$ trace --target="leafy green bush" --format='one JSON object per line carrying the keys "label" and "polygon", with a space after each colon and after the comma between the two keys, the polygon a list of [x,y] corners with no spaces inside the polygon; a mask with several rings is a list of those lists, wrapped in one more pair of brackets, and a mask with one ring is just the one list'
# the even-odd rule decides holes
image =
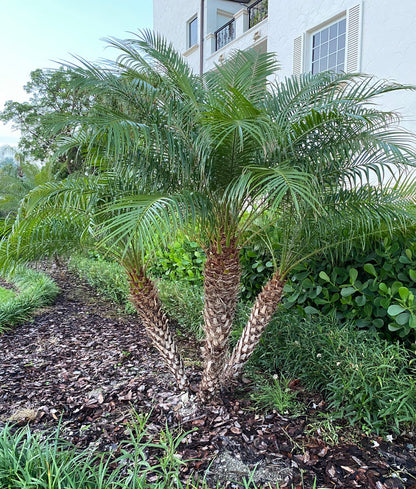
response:
{"label": "leafy green bush", "polygon": [[296,306],[307,315],[321,313],[325,315],[334,312],[340,321],[353,320],[359,326],[381,331],[389,337],[398,335],[411,341],[416,339],[416,302],[414,298],[416,294],[416,241],[398,237],[395,241],[384,239],[371,251],[366,253],[357,247],[352,249],[349,260],[341,266],[334,266],[326,260],[313,261],[297,271],[285,287],[285,306],[289,308]]}
{"label": "leafy green bush", "polygon": [[165,250],[157,252],[155,260],[149,269],[149,273],[154,277],[164,278],[173,281],[184,281],[198,285],[202,285],[203,281],[202,271],[206,258],[205,254],[196,242],[186,240],[184,237],[169,245]]}
{"label": "leafy green bush", "polygon": [[243,248],[240,253],[241,266],[242,270],[241,281],[241,298],[245,301],[253,301],[257,296],[266,282],[271,276],[273,272],[273,264],[270,252],[262,246],[256,243],[252,248]]}
{"label": "leafy green bush", "polygon": [[42,307],[51,303],[59,292],[59,289],[52,279],[42,273],[22,267],[18,267],[7,279],[16,286],[19,292],[15,295],[4,302],[0,302],[0,333],[9,327],[22,322],[28,318],[33,310]]}
{"label": "leafy green bush", "polygon": [[351,322],[340,324],[336,319],[324,318],[303,319],[299,316],[282,308],[263,337],[259,348],[254,355],[252,365],[272,375],[278,372],[297,378],[309,389],[318,389],[325,393],[331,410],[339,417],[348,419],[352,423],[359,423],[371,430],[379,431],[398,430],[401,425],[416,423],[416,387],[414,358],[410,352],[397,343],[392,343],[382,339],[375,333],[356,329]]}

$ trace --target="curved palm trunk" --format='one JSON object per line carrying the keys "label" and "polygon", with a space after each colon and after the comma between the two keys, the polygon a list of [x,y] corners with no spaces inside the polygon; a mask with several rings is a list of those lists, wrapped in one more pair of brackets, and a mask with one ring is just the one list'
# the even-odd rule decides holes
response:
{"label": "curved palm trunk", "polygon": [[224,238],[219,247],[217,242],[209,249],[204,269],[204,328],[206,337],[202,352],[204,367],[199,393],[199,399],[204,402],[208,400],[219,390],[222,371],[227,360],[229,346],[228,342],[234,318],[238,296],[241,272],[240,268],[239,251],[233,242],[227,248]]}
{"label": "curved palm trunk", "polygon": [[135,271],[128,271],[131,300],[137,311],[145,328],[155,347],[161,354],[171,372],[174,375],[180,390],[186,390],[188,386],[188,380],[186,376],[184,366],[176,345],[174,338],[171,333],[168,326],[168,319],[163,311],[156,285],[142,272]]}
{"label": "curved palm trunk", "polygon": [[266,284],[258,296],[252,308],[250,316],[241,336],[233,351],[228,363],[225,367],[222,376],[222,382],[225,386],[241,374],[243,367],[258,345],[260,338],[273,316],[282,298],[283,292],[283,288],[285,281],[280,278],[280,275],[277,271],[270,280]]}

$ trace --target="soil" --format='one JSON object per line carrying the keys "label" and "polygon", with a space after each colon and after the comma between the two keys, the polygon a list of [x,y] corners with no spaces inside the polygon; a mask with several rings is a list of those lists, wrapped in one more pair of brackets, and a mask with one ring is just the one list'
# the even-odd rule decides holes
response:
{"label": "soil", "polygon": [[[324,423],[318,423],[319,415],[325,411],[325,402],[319,394],[305,392],[295,378],[291,384],[308,407],[306,415],[291,417],[276,412],[264,413],[254,410],[249,400],[250,382],[243,383],[240,389],[232,394],[223,395],[217,402],[187,413],[179,409],[180,395],[175,390],[173,379],[149,341],[137,317],[125,314],[118,306],[105,300],[87,285],[63,268],[47,268],[62,290],[54,305],[38,311],[30,321],[0,336],[0,430],[8,420],[19,425],[29,424],[34,431],[59,428],[61,436],[79,447],[119,453],[122,441],[128,439],[128,426],[133,417],[132,408],[138,413],[149,413],[148,436],[156,437],[167,425],[173,432],[189,432],[178,446],[178,456],[183,460],[191,460],[182,466],[182,477],[205,476],[214,488],[218,479],[224,488],[242,487],[237,483],[256,469],[253,480],[259,486],[269,487],[292,488],[416,488],[416,442],[414,433],[404,433],[389,440],[373,435],[368,436],[337,421],[337,431],[329,430]],[[194,383],[200,378],[197,359],[198,343],[183,340],[181,344],[188,360],[188,371]],[[158,454],[149,453],[150,462]]]}

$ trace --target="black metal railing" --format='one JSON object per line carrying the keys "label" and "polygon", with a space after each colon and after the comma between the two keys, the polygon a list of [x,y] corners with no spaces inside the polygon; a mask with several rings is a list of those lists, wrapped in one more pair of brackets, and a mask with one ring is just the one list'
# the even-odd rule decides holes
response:
{"label": "black metal railing", "polygon": [[249,29],[260,22],[268,16],[268,0],[256,0],[252,5],[248,6],[249,20]]}
{"label": "black metal railing", "polygon": [[215,46],[216,51],[220,49],[230,42],[235,39],[235,19],[233,19],[227,23],[220,28],[215,32]]}

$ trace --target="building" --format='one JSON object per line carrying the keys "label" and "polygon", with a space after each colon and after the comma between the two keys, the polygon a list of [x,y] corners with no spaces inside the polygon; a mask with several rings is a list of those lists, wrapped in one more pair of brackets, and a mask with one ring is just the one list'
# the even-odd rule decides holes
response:
{"label": "building", "polygon": [[[412,0],[401,0],[393,3],[389,0],[240,0],[154,0],[154,30],[164,35],[185,58],[196,73],[205,72],[226,59],[233,50],[251,48],[276,53],[281,67],[275,76],[279,79],[295,74],[328,70],[366,73],[405,84],[416,84],[416,2]],[[416,92],[390,94],[381,100],[381,104],[402,114],[406,127],[416,131]]]}

